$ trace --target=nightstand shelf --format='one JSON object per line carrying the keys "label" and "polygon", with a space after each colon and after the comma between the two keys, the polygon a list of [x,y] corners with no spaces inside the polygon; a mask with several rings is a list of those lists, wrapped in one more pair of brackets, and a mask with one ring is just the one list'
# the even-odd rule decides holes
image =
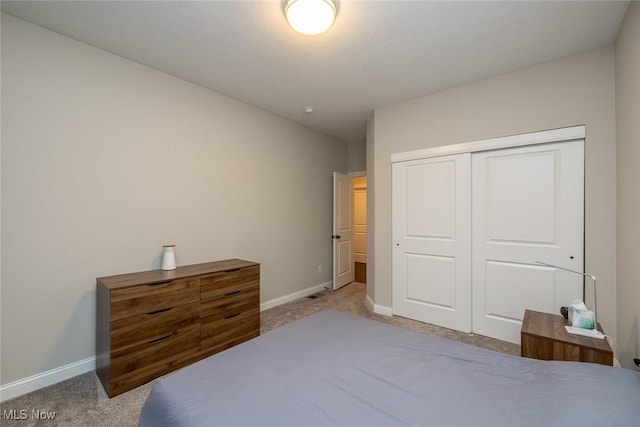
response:
{"label": "nightstand shelf", "polygon": [[[565,329],[567,322],[563,316],[529,310],[526,310],[521,329],[521,356],[537,359],[548,360],[576,361],[613,365],[613,352],[606,339],[599,339],[570,334]],[[597,328],[604,333],[599,323]]]}

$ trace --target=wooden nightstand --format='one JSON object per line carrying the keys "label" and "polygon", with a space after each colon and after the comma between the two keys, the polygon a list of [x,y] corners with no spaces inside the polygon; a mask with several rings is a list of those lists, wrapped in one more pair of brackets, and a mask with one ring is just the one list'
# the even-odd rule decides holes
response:
{"label": "wooden nightstand", "polygon": [[[570,334],[565,329],[567,322],[562,316],[529,310],[526,310],[521,329],[521,356],[544,360],[556,360],[589,362],[613,366],[613,352],[606,339],[599,339]],[[604,333],[599,323],[597,328]]]}

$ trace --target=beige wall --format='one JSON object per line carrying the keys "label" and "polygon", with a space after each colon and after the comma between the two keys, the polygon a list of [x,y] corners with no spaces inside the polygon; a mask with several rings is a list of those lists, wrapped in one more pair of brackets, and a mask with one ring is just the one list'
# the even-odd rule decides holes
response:
{"label": "beige wall", "polygon": [[370,211],[375,215],[374,232],[369,234],[370,243],[375,246],[377,252],[369,254],[369,260],[373,262],[374,273],[368,286],[369,296],[379,305],[392,306],[391,263],[391,170],[390,155],[394,153],[582,124],[586,124],[587,137],[585,147],[586,176],[585,217],[586,271],[598,277],[598,316],[607,333],[615,337],[616,329],[616,178],[614,48],[607,47],[512,72],[376,110],[373,135],[374,139],[368,143],[369,194],[375,205]]}
{"label": "beige wall", "polygon": [[375,265],[377,260],[375,247],[376,243],[375,235],[376,231],[376,209],[378,208],[375,202],[376,198],[374,189],[376,180],[375,157],[376,148],[375,139],[375,111],[368,120],[367,123],[366,133],[367,137],[366,146],[367,194],[367,262],[366,273],[367,280],[366,287],[366,295],[375,303],[376,300],[375,275],[376,270]]}
{"label": "beige wall", "polygon": [[[189,83],[2,14],[2,368],[2,384],[95,356],[95,277],[159,268],[162,243],[175,243],[179,265],[236,257],[262,262],[262,302],[267,301],[331,281],[332,171],[347,172],[347,145],[260,110]],[[316,273],[318,264],[325,265],[323,274]]]}
{"label": "beige wall", "polygon": [[366,171],[366,140],[361,142],[352,142],[348,144],[348,168],[349,172],[357,172]]}
{"label": "beige wall", "polygon": [[640,357],[640,268],[638,264],[640,259],[640,163],[640,3],[632,2],[623,22],[616,44],[616,92],[618,201],[617,206],[617,296],[618,358],[622,366],[629,368],[633,367],[633,357]]}

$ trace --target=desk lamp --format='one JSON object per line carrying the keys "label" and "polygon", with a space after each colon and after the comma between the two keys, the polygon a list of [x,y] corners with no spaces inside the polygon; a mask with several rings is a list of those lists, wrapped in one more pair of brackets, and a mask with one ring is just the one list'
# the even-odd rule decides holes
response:
{"label": "desk lamp", "polygon": [[[597,309],[596,286],[596,277],[592,275],[577,271],[558,266],[536,261],[537,264],[543,265],[549,267],[556,268],[590,278],[593,280],[594,290],[594,329],[588,329],[571,326],[565,326],[568,333],[590,337],[600,339],[604,339],[604,334],[597,329]],[[583,303],[585,300],[585,282],[583,279]]]}

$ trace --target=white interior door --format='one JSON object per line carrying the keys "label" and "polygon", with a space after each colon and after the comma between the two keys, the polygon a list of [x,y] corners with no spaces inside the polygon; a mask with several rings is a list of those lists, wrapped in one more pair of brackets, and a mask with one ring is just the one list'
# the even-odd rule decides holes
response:
{"label": "white interior door", "polygon": [[553,268],[536,265],[536,260],[583,272],[584,165],[583,140],[551,144],[546,144],[475,153],[472,158],[473,230],[473,332],[517,343],[520,339],[521,323],[525,308],[558,314],[560,307],[582,297],[582,277]]}
{"label": "white interior door", "polygon": [[471,330],[471,310],[470,177],[470,153],[396,163],[392,165],[393,245],[393,314],[467,332]]}
{"label": "white interior door", "polygon": [[351,177],[333,171],[333,233],[332,237],[333,241],[333,289],[335,290],[345,285],[354,281],[355,277],[353,254],[353,181]]}

